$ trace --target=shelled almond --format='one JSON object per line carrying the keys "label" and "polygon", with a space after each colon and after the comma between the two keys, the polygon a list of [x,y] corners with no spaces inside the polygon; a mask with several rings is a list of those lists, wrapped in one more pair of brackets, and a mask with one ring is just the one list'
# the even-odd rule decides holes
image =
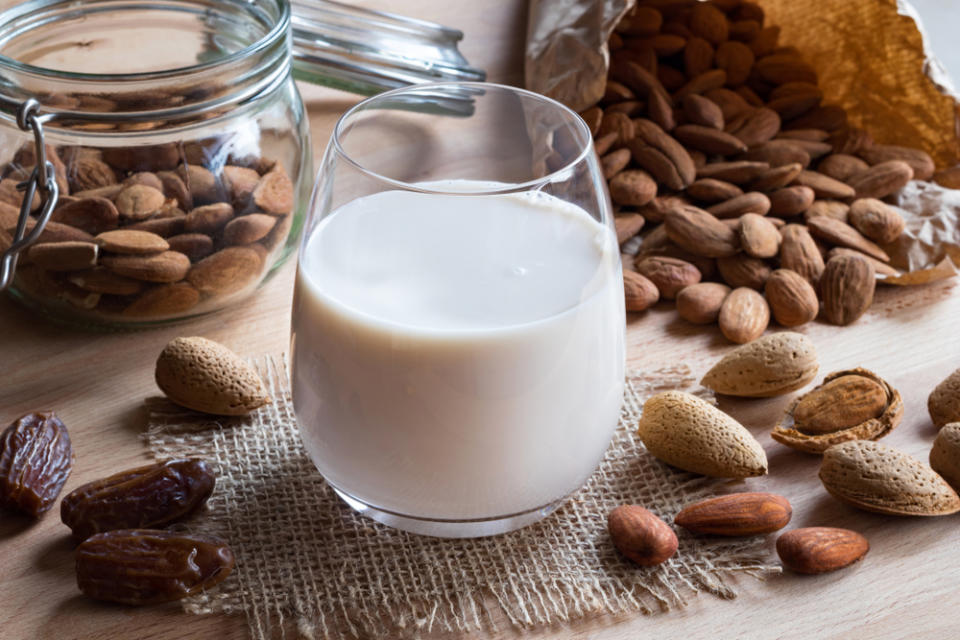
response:
{"label": "shelled almond", "polygon": [[[231,157],[220,138],[158,147],[97,149],[76,147],[47,148],[47,158],[54,164],[61,187],[60,199],[37,243],[22,255],[14,286],[23,294],[43,304],[68,305],[89,316],[135,321],[171,318],[198,310],[206,301],[213,305],[258,283],[278,256],[292,225],[294,185],[282,164],[257,157]],[[21,194],[0,184],[0,242],[9,237],[16,225]],[[33,163],[31,148],[26,144],[0,172],[2,183],[10,184]],[[630,229],[640,230],[642,219]]]}
{"label": "shelled almond", "polygon": [[[815,71],[794,48],[778,44],[779,28],[765,24],[763,8],[750,1],[641,1],[623,19],[608,42],[611,54],[606,92],[598,104],[581,113],[592,130],[618,218],[631,222],[617,224],[620,244],[643,232],[636,262],[650,272],[651,259],[684,261],[701,276],[651,278],[663,299],[677,299],[683,316],[700,323],[719,321],[729,339],[739,342],[755,338],[765,330],[769,314],[783,326],[799,326],[819,316],[834,324],[850,324],[872,304],[874,279],[898,275],[883,247],[897,240],[904,228],[904,219],[885,200],[912,179],[929,179],[935,171],[931,158],[922,150],[874,143],[869,133],[849,125],[844,109],[825,102]],[[736,298],[725,313],[696,308],[701,301],[714,305],[718,290],[701,286],[713,280],[728,284]],[[682,296],[683,286],[698,286],[696,295]]]}

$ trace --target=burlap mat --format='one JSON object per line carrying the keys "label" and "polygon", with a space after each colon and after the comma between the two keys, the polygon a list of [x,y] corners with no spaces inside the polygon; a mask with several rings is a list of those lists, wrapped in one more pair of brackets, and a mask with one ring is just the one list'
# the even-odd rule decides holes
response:
{"label": "burlap mat", "polygon": [[684,504],[717,493],[718,483],[674,470],[650,457],[632,434],[644,398],[659,390],[689,388],[694,382],[687,367],[656,370],[629,377],[620,426],[599,470],[567,504],[542,522],[511,534],[482,539],[450,540],[422,537],[396,531],[357,515],[332,492],[308,458],[297,432],[283,358],[266,358],[256,363],[276,402],[245,419],[214,419],[176,407],[160,399],[150,400],[151,417],[146,439],[154,457],[199,456],[216,463],[220,473],[207,510],[184,525],[189,530],[222,536],[230,542],[238,560],[234,575],[213,591],[185,601],[185,609],[191,613],[244,612],[253,638],[293,637],[328,638],[417,636],[427,632],[492,630],[505,617],[517,630],[600,614],[649,613],[684,605],[690,595],[704,590],[728,599],[737,595],[731,578],[738,574],[760,575],[776,571],[764,537],[741,540],[699,539],[680,532],[680,552],[659,568],[641,569],[622,559],[611,545],[605,527],[606,513],[619,504],[637,502],[669,521]]}

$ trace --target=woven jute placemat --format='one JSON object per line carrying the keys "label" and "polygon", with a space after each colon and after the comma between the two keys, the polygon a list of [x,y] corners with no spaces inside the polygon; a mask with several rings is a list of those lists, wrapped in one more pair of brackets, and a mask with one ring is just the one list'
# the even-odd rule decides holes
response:
{"label": "woven jute placemat", "polygon": [[220,476],[206,511],[183,525],[192,531],[218,535],[228,540],[237,558],[235,574],[213,591],[184,601],[184,608],[191,613],[244,612],[256,640],[278,637],[329,638],[410,637],[431,632],[493,630],[505,620],[517,630],[604,614],[650,613],[682,606],[692,594],[704,591],[729,599],[736,595],[733,577],[739,574],[758,576],[775,571],[765,539],[726,540],[690,537],[681,530],[679,553],[658,568],[640,568],[623,559],[611,545],[606,530],[606,514],[620,503],[642,504],[669,522],[684,504],[719,493],[718,484],[671,468],[650,457],[633,433],[644,398],[660,390],[689,388],[694,382],[685,366],[630,374],[619,427],[599,470],[562,508],[541,522],[514,533],[479,539],[437,539],[399,532],[357,515],[333,493],[310,461],[301,443],[290,398],[285,359],[269,357],[255,362],[275,401],[247,418],[217,419],[183,410],[161,399],[150,399],[150,423],[144,438],[156,458],[200,456],[216,464]]}

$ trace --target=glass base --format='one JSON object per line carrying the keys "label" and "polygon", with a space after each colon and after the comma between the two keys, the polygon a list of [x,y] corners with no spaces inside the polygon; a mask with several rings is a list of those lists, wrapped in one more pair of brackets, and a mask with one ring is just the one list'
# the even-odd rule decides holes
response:
{"label": "glass base", "polygon": [[550,504],[532,510],[500,517],[479,519],[461,520],[434,519],[410,516],[383,510],[368,504],[350,495],[331,485],[337,495],[353,509],[364,516],[393,528],[421,535],[446,538],[469,538],[491,536],[505,533],[519,529],[539,521],[553,512],[566,501],[566,496]]}

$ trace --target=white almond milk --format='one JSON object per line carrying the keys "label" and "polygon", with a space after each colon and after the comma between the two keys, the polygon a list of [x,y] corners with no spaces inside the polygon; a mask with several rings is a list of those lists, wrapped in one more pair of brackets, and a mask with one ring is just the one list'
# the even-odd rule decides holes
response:
{"label": "white almond milk", "polygon": [[[295,407],[304,443],[325,478],[340,490],[378,509],[423,518],[455,519],[494,518],[544,507],[577,489],[595,469],[616,426],[623,389],[624,295],[613,234],[580,208],[543,193],[477,196],[387,191],[352,201],[321,221],[306,242],[300,258],[293,312],[292,376]],[[478,183],[459,183],[458,191]]]}

